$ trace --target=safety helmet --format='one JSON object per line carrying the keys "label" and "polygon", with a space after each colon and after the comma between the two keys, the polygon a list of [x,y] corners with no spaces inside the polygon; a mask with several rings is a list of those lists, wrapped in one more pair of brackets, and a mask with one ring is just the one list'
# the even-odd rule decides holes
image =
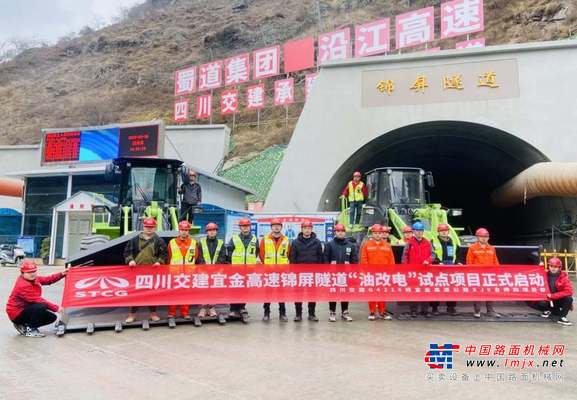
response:
{"label": "safety helmet", "polygon": [[404,228],[403,226],[402,232],[405,233],[412,233],[413,231],[412,227],[408,225],[407,224]]}
{"label": "safety helmet", "polygon": [[553,257],[549,259],[547,263],[548,265],[555,266],[561,268],[562,268],[562,264],[561,260],[557,257]]}
{"label": "safety helmet", "polygon": [[312,222],[308,220],[305,220],[301,222],[301,229],[305,227],[309,227],[312,228],[313,226]]}
{"label": "safety helmet", "polygon": [[273,218],[270,223],[271,228],[274,225],[281,225],[281,226],[283,225],[280,219],[276,218]]}
{"label": "safety helmet", "polygon": [[355,171],[353,174],[353,177],[361,177],[362,175],[359,171]]}
{"label": "safety helmet", "polygon": [[412,226],[413,231],[424,231],[425,229],[423,223],[419,222],[414,222]]}
{"label": "safety helmet", "polygon": [[157,227],[157,222],[155,218],[151,217],[145,217],[143,221],[143,226],[152,228]]}
{"label": "safety helmet", "polygon": [[337,231],[341,231],[346,232],[346,228],[345,225],[339,223],[334,226],[334,230]]}
{"label": "safety helmet", "polygon": [[24,259],[20,267],[20,271],[23,273],[32,273],[37,272],[38,268],[37,264],[33,261],[29,259]]}
{"label": "safety helmet", "polygon": [[250,219],[246,218],[241,218],[238,222],[238,226],[250,226],[251,224],[251,223]]}
{"label": "safety helmet", "polygon": [[205,227],[205,232],[209,231],[210,230],[218,230],[218,225],[216,223],[210,222]]}
{"label": "safety helmet", "polygon": [[379,224],[373,224],[369,229],[371,233],[379,232],[383,232],[383,227]]}
{"label": "safety helmet", "polygon": [[437,230],[439,232],[444,231],[448,231],[450,230],[450,226],[447,224],[446,224],[443,223],[438,225]]}
{"label": "safety helmet", "polygon": [[488,230],[484,228],[478,228],[475,233],[475,236],[485,237],[489,237],[490,235]]}
{"label": "safety helmet", "polygon": [[193,228],[189,221],[185,220],[182,221],[180,221],[178,225],[178,230],[187,231],[188,231]]}

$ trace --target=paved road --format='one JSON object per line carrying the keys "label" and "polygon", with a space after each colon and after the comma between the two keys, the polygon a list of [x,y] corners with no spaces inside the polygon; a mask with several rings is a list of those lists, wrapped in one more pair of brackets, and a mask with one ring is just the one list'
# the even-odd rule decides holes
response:
{"label": "paved road", "polygon": [[[576,328],[542,323],[467,323],[432,321],[367,321],[365,304],[354,304],[352,311],[355,322],[327,323],[327,306],[323,304],[319,308],[320,323],[280,324],[277,320],[267,324],[260,322],[260,305],[248,307],[255,320],[246,326],[239,323],[226,325],[206,324],[202,327],[180,326],[173,330],[159,326],[147,332],[138,329],[126,330],[119,334],[105,331],[89,336],[82,333],[67,334],[64,338],[27,339],[17,335],[4,313],[0,317],[0,399],[75,399],[267,399],[432,399],[451,398],[468,399],[491,398],[522,399],[573,399],[577,390],[577,349]],[[542,357],[537,360],[563,360],[563,368],[530,368],[523,371],[505,368],[466,368],[466,359],[487,358],[467,356],[462,347],[473,344],[506,344],[508,352],[511,344],[565,344],[564,357]],[[447,369],[432,373],[423,360],[429,343],[450,343],[462,345],[454,360],[455,382]],[[17,273],[16,269],[0,268],[0,299],[4,303]],[[57,302],[62,287],[61,282],[44,293]],[[546,383],[547,378],[564,380]],[[540,373],[538,382],[531,373]],[[441,372],[447,379],[439,382]],[[479,374],[479,381],[474,383],[475,374]],[[49,268],[42,268],[43,273],[51,272]]]}

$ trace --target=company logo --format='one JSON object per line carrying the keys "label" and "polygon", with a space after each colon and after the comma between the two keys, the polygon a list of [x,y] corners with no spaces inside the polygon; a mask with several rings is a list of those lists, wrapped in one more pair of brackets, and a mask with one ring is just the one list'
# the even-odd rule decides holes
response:
{"label": "company logo", "polygon": [[123,278],[107,276],[100,276],[98,277],[91,277],[79,280],[74,285],[76,289],[75,297],[79,298],[92,297],[114,297],[127,296],[128,292],[124,289],[128,288],[130,284],[129,281]]}
{"label": "company logo", "polygon": [[429,349],[425,355],[424,360],[430,369],[453,369],[453,353],[458,352],[460,345],[448,343],[448,344],[441,345],[434,343],[429,344]]}
{"label": "company logo", "polygon": [[112,287],[119,288],[126,288],[129,286],[129,282],[125,279],[116,277],[91,277],[80,280],[75,283],[75,288],[80,289],[85,289],[90,288],[97,287],[101,289],[108,289]]}

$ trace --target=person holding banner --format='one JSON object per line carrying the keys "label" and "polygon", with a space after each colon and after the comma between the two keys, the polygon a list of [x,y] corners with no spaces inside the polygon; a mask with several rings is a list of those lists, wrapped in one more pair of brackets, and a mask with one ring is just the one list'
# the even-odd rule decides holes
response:
{"label": "person holding banner", "polygon": [[46,336],[38,330],[39,327],[50,324],[57,320],[56,312],[61,312],[64,310],[57,305],[50,302],[42,297],[42,286],[55,283],[66,277],[68,270],[47,276],[37,276],[38,267],[32,260],[26,259],[22,262],[20,269],[21,274],[17,279],[15,283],[6,305],[6,311],[10,320],[13,322],[14,326],[19,333],[27,337],[38,338]]}
{"label": "person holding banner", "polygon": [[[241,218],[238,223],[240,233],[232,236],[228,244],[228,253],[230,263],[234,265],[253,265],[258,263],[259,243],[255,235],[251,234],[251,221],[247,218]],[[246,308],[246,304],[242,303],[230,304],[230,316],[241,318],[243,322],[247,323],[249,317]]]}
{"label": "person holding banner", "polygon": [[[495,248],[488,243],[489,241],[490,235],[488,230],[484,228],[478,228],[475,234],[477,237],[477,242],[472,244],[468,249],[466,257],[466,265],[498,266],[499,262],[497,257]],[[502,316],[494,310],[494,306],[492,301],[486,301],[487,316],[499,318]],[[481,302],[474,302],[474,318],[481,318]]]}
{"label": "person holding banner", "polygon": [[[205,227],[206,237],[200,238],[199,254],[197,264],[208,264],[212,265],[217,264],[226,264],[227,260],[226,247],[223,240],[217,238],[218,228],[218,224],[210,222]],[[213,317],[217,317],[218,315],[214,303],[209,305],[202,305],[198,315],[199,318],[203,318],[208,311],[208,316]]]}
{"label": "person holding banner", "polygon": [[[259,254],[261,262],[266,265],[278,265],[289,264],[290,244],[288,238],[282,234],[282,222],[278,219],[275,218],[271,220],[271,232],[260,240],[259,247],[260,249]],[[288,322],[285,303],[279,303],[279,320],[282,322]],[[263,322],[270,322],[270,303],[264,303],[263,307],[264,309]]]}
{"label": "person holding banner", "polygon": [[[336,224],[334,227],[335,236],[333,240],[326,244],[325,248],[324,257],[325,263],[334,264],[358,264],[358,252],[356,243],[346,238],[346,227],[342,224]],[[353,321],[348,309],[349,302],[341,302],[341,318],[345,321],[349,322]],[[337,302],[329,302],[329,322],[336,322],[336,312]]]}
{"label": "person holding banner", "polygon": [[[157,223],[155,218],[147,217],[143,221],[143,231],[138,235],[127,242],[123,255],[126,262],[129,266],[133,267],[137,265],[159,265],[167,263],[168,253],[166,244],[163,239],[156,234]],[[135,321],[138,307],[130,307],[125,323],[131,323]],[[155,322],[161,320],[156,311],[156,306],[149,306],[150,316],[150,320]]]}
{"label": "person holding banner", "polygon": [[[372,236],[363,245],[360,252],[360,263],[363,265],[373,264],[388,265],[394,265],[395,261],[393,251],[391,245],[384,237],[386,233],[390,232],[390,228],[379,224],[371,225]],[[386,320],[390,320],[393,318],[386,312],[386,303],[382,301],[372,301],[368,303],[369,309],[369,314],[368,319],[372,321],[378,318]],[[378,310],[378,315],[375,314]]]}
{"label": "person holding banner", "polygon": [[[175,238],[170,240],[168,246],[168,254],[171,273],[190,273],[192,265],[196,264],[198,257],[198,246],[196,240],[190,237],[190,232],[192,225],[186,219],[178,223],[179,235]],[[181,317],[187,320],[191,319],[189,312],[189,305],[179,305]],[[174,318],[176,315],[176,305],[169,305],[167,318]],[[199,315],[194,322],[197,327],[201,325],[200,320],[201,316]]]}
{"label": "person holding banner", "polygon": [[[424,237],[424,232],[425,228],[422,222],[416,222],[412,225],[413,237],[408,240],[403,251],[402,259],[402,263],[405,264],[430,265],[433,260],[432,247],[431,242]],[[411,302],[410,305],[411,317],[417,317],[417,311],[420,304],[421,314],[428,318],[432,316],[428,309],[428,302]]]}
{"label": "person holding banner", "polygon": [[566,271],[563,271],[563,263],[559,258],[553,257],[548,260],[547,265],[547,282],[550,292],[547,296],[547,301],[529,302],[530,306],[542,312],[541,316],[544,318],[556,317],[559,324],[566,326],[571,326],[572,324],[567,318],[568,313],[573,307],[573,287]]}
{"label": "person holding banner", "polygon": [[[321,264],[323,261],[323,248],[322,244],[313,231],[313,225],[310,221],[306,220],[301,223],[301,231],[296,239],[292,243],[289,258],[291,264]],[[316,302],[308,302],[308,320],[311,321],[318,322],[319,320],[315,313],[316,307]],[[296,322],[302,322],[302,302],[295,302],[295,310],[296,314],[294,320]]]}

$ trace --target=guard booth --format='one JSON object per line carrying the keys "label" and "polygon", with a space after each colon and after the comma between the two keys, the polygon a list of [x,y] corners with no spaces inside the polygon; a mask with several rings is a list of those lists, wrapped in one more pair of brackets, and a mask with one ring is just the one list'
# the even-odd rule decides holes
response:
{"label": "guard booth", "polygon": [[[70,255],[79,252],[82,239],[92,233],[93,215],[92,208],[99,207],[111,207],[115,204],[102,195],[97,193],[83,191],[79,191],[67,199],[59,203],[53,207],[52,220],[52,230],[51,237],[56,239],[59,228],[58,223],[60,215],[64,214],[63,239],[63,257],[66,258]],[[56,241],[51,241],[50,245],[49,260],[49,264],[53,266],[56,255]]]}

